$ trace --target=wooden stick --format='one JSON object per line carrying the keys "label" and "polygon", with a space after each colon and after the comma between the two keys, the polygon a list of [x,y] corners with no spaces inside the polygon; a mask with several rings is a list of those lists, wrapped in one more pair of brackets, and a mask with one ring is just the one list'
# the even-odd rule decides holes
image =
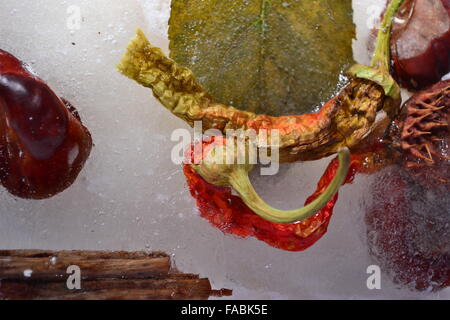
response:
{"label": "wooden stick", "polygon": [[[0,251],[0,299],[80,299],[84,300],[123,299],[207,299],[211,296],[231,296],[231,291],[226,289],[212,290],[211,285],[208,279],[200,279],[198,275],[180,273],[172,267],[170,257],[165,253],[82,251],[63,251],[59,252],[35,250],[15,250],[11,251]],[[73,264],[81,269],[81,289],[69,290],[66,282],[69,276],[66,269]]]}

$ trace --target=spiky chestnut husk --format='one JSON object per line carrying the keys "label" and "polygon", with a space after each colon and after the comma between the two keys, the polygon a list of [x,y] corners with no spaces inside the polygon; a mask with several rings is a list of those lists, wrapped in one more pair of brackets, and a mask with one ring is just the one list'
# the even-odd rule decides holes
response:
{"label": "spiky chestnut husk", "polygon": [[450,152],[449,148],[450,138],[450,80],[440,82],[429,89],[413,96],[410,100],[405,103],[402,114],[392,125],[390,130],[393,137],[393,145],[401,153],[397,154],[400,162],[416,180],[424,186],[429,187],[443,187],[450,188]]}

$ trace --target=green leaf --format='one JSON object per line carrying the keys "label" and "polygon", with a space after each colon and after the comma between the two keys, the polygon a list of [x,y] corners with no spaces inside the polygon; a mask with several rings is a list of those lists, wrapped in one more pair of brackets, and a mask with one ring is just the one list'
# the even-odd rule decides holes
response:
{"label": "green leaf", "polygon": [[272,115],[300,114],[315,111],[345,85],[346,79],[343,72],[353,63],[352,52],[352,40],[355,35],[355,29],[352,19],[352,0],[176,0],[172,0],[172,7],[169,32],[171,56],[178,63],[192,70],[197,79],[218,102],[236,107],[243,110]]}

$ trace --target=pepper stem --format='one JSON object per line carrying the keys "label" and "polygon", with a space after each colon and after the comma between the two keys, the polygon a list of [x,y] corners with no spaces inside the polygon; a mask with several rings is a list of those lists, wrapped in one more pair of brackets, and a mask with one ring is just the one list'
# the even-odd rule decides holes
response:
{"label": "pepper stem", "polygon": [[392,98],[394,102],[388,113],[396,114],[397,110],[401,103],[401,91],[399,86],[390,74],[391,52],[391,35],[393,20],[404,1],[405,0],[392,0],[389,4],[385,13],[377,38],[375,51],[370,66],[361,65],[357,64],[353,66],[348,70],[348,74],[354,77],[370,80],[380,85],[388,97]]}
{"label": "pepper stem", "polygon": [[264,219],[276,223],[285,224],[289,224],[301,221],[314,215],[327,204],[338,191],[340,187],[344,182],[348,172],[350,164],[350,152],[348,148],[344,148],[339,151],[338,160],[339,158],[339,166],[335,176],[324,192],[312,202],[301,209],[291,210],[281,210],[273,208],[261,199],[253,187],[248,176],[248,171],[241,167],[238,168],[231,173],[229,177],[229,182],[233,188],[237,191],[244,203],[258,215]]}
{"label": "pepper stem", "polygon": [[405,0],[392,0],[387,8],[378,33],[374,54],[370,65],[374,68],[378,68],[384,71],[389,73],[390,68],[391,50],[391,43],[390,43],[393,20],[404,1]]}

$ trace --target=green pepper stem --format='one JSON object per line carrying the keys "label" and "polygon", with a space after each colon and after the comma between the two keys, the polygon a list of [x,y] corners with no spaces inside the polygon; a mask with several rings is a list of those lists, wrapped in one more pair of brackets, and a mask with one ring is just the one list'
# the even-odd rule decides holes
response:
{"label": "green pepper stem", "polygon": [[385,109],[390,116],[396,114],[401,103],[401,90],[394,78],[390,75],[391,55],[391,34],[393,21],[404,0],[392,0],[389,4],[386,11],[378,33],[374,54],[370,66],[360,65],[356,64],[349,69],[348,74],[353,77],[370,80],[380,85],[387,96],[393,99],[393,104],[385,104]]}
{"label": "green pepper stem", "polygon": [[389,73],[390,67],[391,37],[391,33],[393,21],[396,15],[404,0],[392,0],[387,8],[387,9],[379,30],[374,55],[371,62],[371,67],[378,68]]}
{"label": "green pepper stem", "polygon": [[327,204],[338,191],[340,187],[345,181],[350,165],[350,153],[348,148],[344,148],[339,151],[338,160],[339,158],[339,166],[335,176],[324,192],[312,202],[304,207],[296,210],[281,210],[273,208],[261,199],[253,187],[248,176],[248,171],[242,168],[236,170],[230,174],[229,182],[238,193],[246,205],[262,218],[269,221],[282,224],[289,224],[301,221],[314,215]]}

